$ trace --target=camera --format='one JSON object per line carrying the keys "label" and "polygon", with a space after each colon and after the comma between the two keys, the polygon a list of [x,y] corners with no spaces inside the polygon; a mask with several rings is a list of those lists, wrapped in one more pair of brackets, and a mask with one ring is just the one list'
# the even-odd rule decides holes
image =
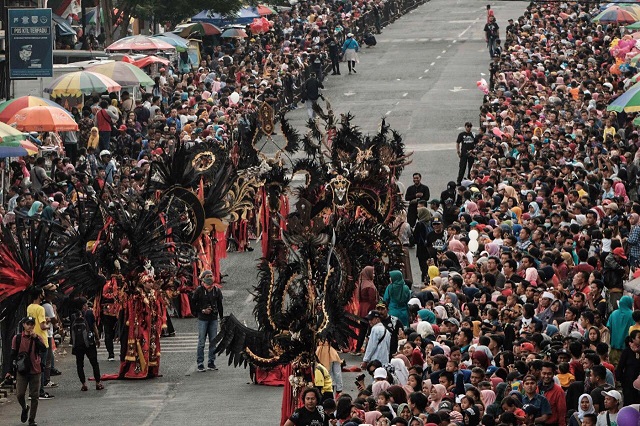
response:
{"label": "camera", "polygon": [[356,378],[356,382],[364,381],[365,377],[365,374],[363,373],[359,375]]}

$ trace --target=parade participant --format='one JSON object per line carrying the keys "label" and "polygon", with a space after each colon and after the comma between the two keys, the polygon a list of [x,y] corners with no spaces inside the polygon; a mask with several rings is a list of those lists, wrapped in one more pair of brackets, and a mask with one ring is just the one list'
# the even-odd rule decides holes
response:
{"label": "parade participant", "polygon": [[120,272],[119,262],[115,262],[115,271],[103,286],[102,293],[102,297],[100,301],[101,311],[100,321],[104,332],[104,340],[108,358],[110,362],[115,360],[115,355],[113,343],[116,331],[116,326],[120,311],[119,294],[121,285],[118,284],[123,278]]}
{"label": "parade participant", "polygon": [[[12,346],[11,358],[16,365],[16,390],[18,402],[22,408],[21,418],[21,422],[24,423],[28,420],[30,426],[37,426],[35,419],[36,417],[40,392],[41,372],[41,359],[40,354],[46,352],[46,347],[41,336],[36,333],[37,320],[33,317],[29,316],[24,318],[21,322],[23,329],[19,335],[13,337]],[[27,385],[29,388],[29,395],[31,402],[30,407],[26,402],[26,393]]]}
{"label": "parade participant", "polygon": [[207,370],[218,370],[215,364],[215,345],[214,341],[218,332],[218,319],[223,317],[222,293],[220,289],[214,282],[212,271],[208,270],[203,270],[200,275],[201,282],[194,292],[192,297],[194,306],[194,312],[197,312],[198,324],[197,368],[200,373],[206,371],[204,364],[204,355],[205,341],[208,336],[209,346]]}
{"label": "parade participant", "polygon": [[97,357],[97,349],[100,345],[99,336],[95,317],[92,310],[88,308],[88,304],[86,298],[80,298],[73,301],[75,307],[74,312],[71,317],[71,325],[72,353],[76,358],[76,365],[78,377],[82,385],[81,391],[88,391],[84,369],[84,360],[85,356],[88,358],[93,370],[94,378],[96,382],[96,390],[103,390],[104,386],[101,381],[101,377],[99,365]]}

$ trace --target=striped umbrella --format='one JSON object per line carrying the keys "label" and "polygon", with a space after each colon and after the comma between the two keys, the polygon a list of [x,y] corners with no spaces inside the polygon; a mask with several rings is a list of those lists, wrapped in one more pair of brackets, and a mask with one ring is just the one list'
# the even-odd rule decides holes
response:
{"label": "striped umbrella", "polygon": [[137,86],[141,85],[142,86],[149,87],[154,85],[154,81],[143,71],[138,67],[132,64],[125,62],[111,62],[92,66],[86,69],[88,71],[97,73],[108,77],[124,87]]}
{"label": "striped umbrella", "polygon": [[176,34],[170,32],[168,33],[159,34],[151,36],[152,38],[160,40],[165,42],[171,45],[175,48],[177,52],[184,52],[188,50],[188,40],[185,39]]}
{"label": "striped umbrella", "polygon": [[173,32],[183,37],[187,37],[193,33],[197,33],[205,36],[218,35],[222,33],[222,30],[218,27],[212,24],[204,22],[194,22],[190,23],[177,25]]}
{"label": "striped umbrella", "polygon": [[247,38],[248,36],[246,32],[242,29],[236,28],[227,28],[221,35],[222,38]]}
{"label": "striped umbrella", "polygon": [[87,71],[79,71],[66,74],[54,80],[50,86],[44,90],[49,93],[54,97],[69,96],[74,96],[78,97],[84,94],[111,92],[121,91],[121,87],[117,82],[104,75]]}
{"label": "striped umbrella", "polygon": [[592,19],[592,22],[595,22],[603,24],[610,23],[627,24],[631,24],[640,21],[636,14],[625,9],[619,6],[611,6],[602,12]]}
{"label": "striped umbrella", "polygon": [[23,96],[18,98],[6,101],[0,104],[0,122],[6,122],[19,111],[24,108],[34,106],[48,106],[57,107],[66,112],[62,106],[51,100],[46,99],[34,96]]}
{"label": "striped umbrella", "polygon": [[49,106],[36,106],[32,107],[24,108],[9,119],[8,123],[12,125],[15,123],[17,129],[21,131],[54,132],[67,131],[78,131],[78,125],[71,116],[58,108]]}
{"label": "striped umbrella", "polygon": [[30,155],[37,154],[38,150],[37,146],[26,140],[26,136],[16,129],[4,123],[0,122],[0,158],[25,156]]}
{"label": "striped umbrella", "polygon": [[623,112],[640,112],[640,82],[636,83],[631,87],[623,94],[611,102],[607,108],[608,111]]}
{"label": "striped umbrella", "polygon": [[136,36],[126,37],[115,42],[106,48],[105,51],[156,51],[173,50],[176,48],[165,41],[155,38],[142,35],[138,35]]}

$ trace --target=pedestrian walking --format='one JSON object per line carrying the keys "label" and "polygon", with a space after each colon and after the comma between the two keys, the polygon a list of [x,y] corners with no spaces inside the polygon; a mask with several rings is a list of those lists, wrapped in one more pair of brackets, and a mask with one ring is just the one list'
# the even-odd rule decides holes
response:
{"label": "pedestrian walking", "polygon": [[50,325],[47,331],[47,344],[48,344],[46,361],[44,366],[41,383],[41,388],[51,388],[58,387],[58,384],[51,381],[50,378],[52,367],[54,364],[53,339],[53,328],[57,323],[57,316],[54,308],[53,301],[55,297],[57,285],[49,283],[44,288],[44,299],[42,306],[45,310],[45,317]]}
{"label": "pedestrian walking", "polygon": [[496,43],[499,38],[499,27],[496,21],[495,16],[491,15],[487,23],[484,28],[487,45],[491,58],[495,57],[495,51]]}
{"label": "pedestrian walking", "polygon": [[[13,337],[11,356],[16,369],[16,387],[17,399],[22,409],[21,416],[21,422],[24,423],[28,420],[30,426],[36,426],[37,424],[35,420],[37,412],[39,399],[41,376],[41,358],[40,354],[46,352],[46,347],[42,338],[35,332],[36,324],[36,318],[28,316],[21,321],[23,329],[21,333]],[[29,388],[29,396],[31,400],[31,406],[27,405],[26,400],[26,393],[27,385]]]}
{"label": "pedestrian walking", "polygon": [[[36,322],[35,330],[34,331],[40,338],[43,341],[45,348],[39,356],[40,360],[42,364],[39,370],[41,373],[41,385],[44,385],[44,372],[47,360],[49,346],[48,341],[48,331],[51,327],[50,321],[46,316],[45,308],[41,304],[44,298],[44,291],[40,288],[34,290],[31,297],[32,301],[30,305],[27,308],[27,316],[34,318]],[[39,385],[39,395],[40,399],[51,399],[55,397],[44,390],[43,387]]]}
{"label": "pedestrian walking", "polygon": [[81,391],[87,391],[86,377],[84,371],[84,360],[85,356],[88,358],[93,370],[94,378],[96,382],[96,390],[103,390],[104,386],[101,381],[101,377],[97,355],[97,349],[100,345],[95,317],[92,310],[88,308],[88,304],[86,298],[79,298],[74,302],[76,307],[74,312],[71,317],[71,327],[72,353],[76,358],[76,366],[79,379],[82,384]]}
{"label": "pedestrian walking", "polygon": [[349,76],[352,72],[357,74],[355,67],[356,63],[359,62],[357,53],[360,47],[358,43],[355,39],[353,33],[348,33],[347,38],[342,46],[343,58],[347,63],[349,70]]}
{"label": "pedestrian walking", "polygon": [[324,43],[328,46],[328,52],[332,67],[332,71],[331,75],[340,75],[340,47],[338,43],[334,37],[330,36]]}
{"label": "pedestrian walking", "polygon": [[476,136],[472,131],[473,126],[471,122],[466,122],[464,131],[459,133],[456,142],[456,148],[459,159],[459,168],[457,180],[457,184],[460,185],[462,180],[464,177],[466,172],[467,176],[469,175],[474,161],[474,149],[477,141]]}
{"label": "pedestrian walking", "polygon": [[205,340],[208,336],[209,341],[208,362],[207,369],[212,370],[218,370],[215,364],[216,357],[214,340],[217,334],[219,318],[223,318],[223,297],[220,288],[214,284],[213,274],[211,270],[204,270],[200,276],[201,283],[196,289],[193,294],[194,309],[198,314],[198,335],[197,358],[197,368],[200,373],[206,371],[204,364],[204,356]]}
{"label": "pedestrian walking", "polygon": [[320,89],[324,88],[323,84],[316,78],[316,74],[312,71],[309,78],[305,82],[303,86],[302,91],[301,97],[303,102],[306,103],[308,116],[311,121],[315,118],[315,114],[314,107],[321,96]]}

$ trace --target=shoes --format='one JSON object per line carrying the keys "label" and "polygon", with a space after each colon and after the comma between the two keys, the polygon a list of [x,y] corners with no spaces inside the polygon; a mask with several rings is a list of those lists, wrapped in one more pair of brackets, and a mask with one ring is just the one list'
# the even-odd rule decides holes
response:
{"label": "shoes", "polygon": [[29,406],[27,405],[22,409],[21,418],[21,422],[24,423],[28,420]]}
{"label": "shoes", "polygon": [[58,387],[58,384],[53,382],[50,380],[43,386],[46,388],[53,388]]}
{"label": "shoes", "polygon": [[332,72],[331,75],[337,75],[337,73],[336,72]]}
{"label": "shoes", "polygon": [[200,372],[205,372],[206,370],[204,366],[205,365],[200,364],[199,366],[198,364],[197,371]]}
{"label": "shoes", "polygon": [[97,382],[96,385],[96,390],[99,391],[104,389],[104,385],[100,382]]}
{"label": "shoes", "polygon": [[55,396],[50,394],[46,392],[42,393],[44,394],[40,394],[39,399],[42,400],[46,400],[55,398]]}
{"label": "shoes", "polygon": [[209,363],[208,366],[208,370],[218,371],[218,367],[213,363]]}
{"label": "shoes", "polygon": [[355,69],[355,68],[352,70],[355,75],[357,72]]}
{"label": "shoes", "polygon": [[81,391],[88,391],[88,388],[86,384],[83,384],[81,388]]}
{"label": "shoes", "polygon": [[51,369],[50,374],[52,376],[57,376],[62,374],[59,370],[55,369]]}
{"label": "shoes", "polygon": [[352,73],[350,70],[348,74],[351,75]]}
{"label": "shoes", "polygon": [[115,356],[109,356],[108,359],[109,362],[113,362],[115,360],[114,357]]}
{"label": "shoes", "polygon": [[338,75],[341,75],[341,73],[339,72],[335,73]]}
{"label": "shoes", "polygon": [[37,426],[37,422],[34,420],[29,422],[29,426]]}

